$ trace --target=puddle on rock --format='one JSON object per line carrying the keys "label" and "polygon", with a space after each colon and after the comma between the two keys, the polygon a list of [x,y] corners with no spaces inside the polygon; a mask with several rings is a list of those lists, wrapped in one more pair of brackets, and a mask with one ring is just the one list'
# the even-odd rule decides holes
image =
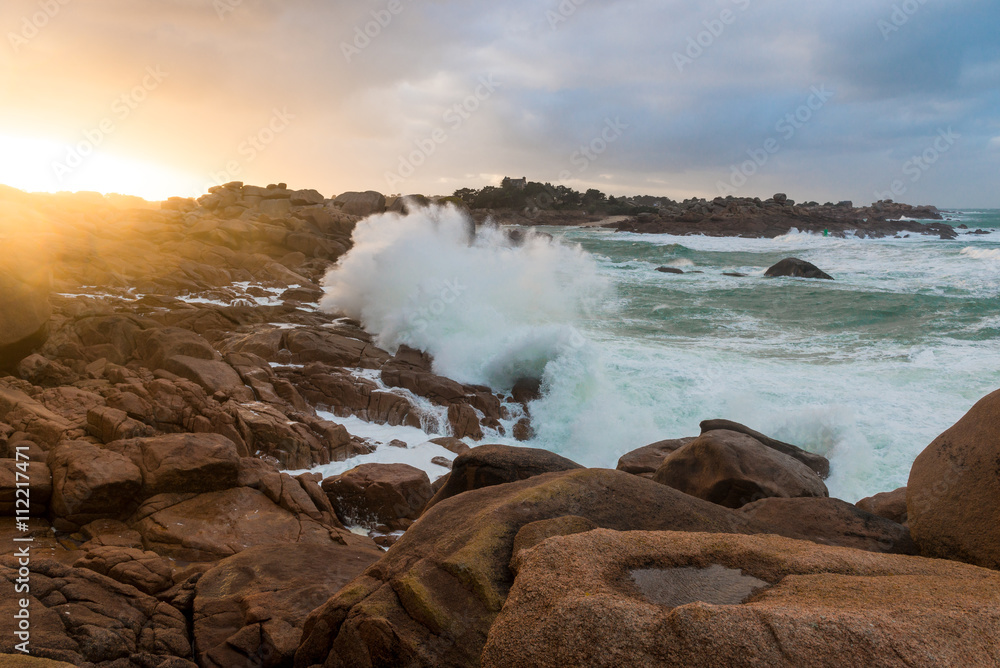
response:
{"label": "puddle on rock", "polygon": [[768,582],[743,574],[741,570],[728,568],[714,563],[709,568],[684,567],[661,569],[636,569],[630,572],[634,582],[644,597],[652,603],[669,607],[675,607],[699,601],[710,604],[719,605],[739,604],[750,595],[758,590],[771,586]]}

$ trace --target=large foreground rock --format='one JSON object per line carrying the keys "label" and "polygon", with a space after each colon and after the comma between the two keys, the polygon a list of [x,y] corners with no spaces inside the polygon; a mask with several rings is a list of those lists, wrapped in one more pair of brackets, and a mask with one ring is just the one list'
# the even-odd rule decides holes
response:
{"label": "large foreground rock", "polygon": [[95,520],[105,518],[124,518],[138,505],[142,479],[141,471],[124,455],[97,447],[87,442],[65,442],[50,452],[47,461],[52,477],[51,513],[57,529],[70,531]]}
{"label": "large foreground rock", "polygon": [[144,551],[138,547],[122,547],[110,545],[90,546],[86,556],[74,563],[75,567],[89,569],[128,585],[132,585],[147,594],[155,595],[171,587],[174,562],[148,551]]}
{"label": "large foreground rock", "polygon": [[918,551],[910,536],[908,529],[898,523],[863,510],[842,500],[831,498],[766,498],[744,506],[739,510],[742,514],[772,526],[772,533],[795,539],[807,540],[826,545],[846,547],[868,551],[915,555]]}
{"label": "large foreground rock", "polygon": [[[0,516],[14,516],[24,511],[24,483],[28,481],[29,497],[29,515],[38,517],[45,516],[52,491],[52,476],[44,462],[30,462],[26,460],[0,459]],[[20,509],[18,502],[20,498]]]}
{"label": "large foreground rock", "polygon": [[237,485],[240,460],[236,446],[229,438],[216,434],[172,434],[164,436],[117,441],[109,444],[106,449],[118,453],[129,458],[141,472],[143,480],[143,495],[147,497],[163,493],[206,492],[226,489]]}
{"label": "large foreground rock", "polygon": [[428,509],[443,500],[470,490],[527,479],[541,474],[582,468],[579,464],[547,450],[499,445],[482,445],[461,454],[453,461],[452,470],[445,484],[434,496],[427,505]]}
{"label": "large foreground rock", "polygon": [[417,518],[433,494],[428,476],[423,470],[404,464],[369,463],[360,465],[340,475],[324,480],[322,486],[340,521],[349,526],[358,525],[374,528],[378,525],[385,525],[392,529],[405,529]]}
{"label": "large foreground rock", "polygon": [[701,432],[720,430],[736,431],[750,436],[766,446],[800,461],[811,468],[824,479],[828,477],[830,472],[830,463],[828,459],[822,456],[805,450],[795,445],[780,441],[752,429],[742,424],[733,421],[721,419],[704,420],[700,424]]}
{"label": "large foreground rock", "polygon": [[[195,668],[191,654],[191,641],[183,615],[173,607],[126,585],[87,569],[70,567],[50,559],[35,558],[30,562],[30,592],[22,594],[29,602],[31,626],[30,649],[32,655],[82,665],[115,668],[130,666],[163,666],[171,668]],[[17,558],[0,556],[0,582],[6,592],[13,592],[18,572]],[[13,621],[20,597],[10,593],[0,597],[0,618]],[[12,653],[17,641],[12,633],[3,633],[0,637],[0,652]]]}
{"label": "large foreground rock", "polygon": [[687,438],[662,440],[629,452],[621,456],[616,467],[619,470],[636,475],[652,478],[656,471],[668,455],[695,439]]}
{"label": "large foreground rock", "polygon": [[275,544],[250,548],[219,563],[198,580],[194,602],[194,640],[200,665],[204,668],[229,668],[233,666],[253,665],[263,668],[289,665],[301,638],[302,627],[308,614],[382,556],[378,547],[298,544]]}
{"label": "large foreground rock", "polygon": [[980,400],[961,420],[934,440],[916,459],[911,469],[907,489],[908,522],[912,536],[924,555],[959,560],[1000,570],[1000,440],[1000,390]]}
{"label": "large foreground rock", "polygon": [[274,543],[304,543],[326,545],[370,544],[370,540],[303,515],[297,515],[275,504],[264,492],[246,487],[238,487],[227,490],[196,495],[188,494],[163,494],[148,499],[130,519],[131,526],[141,534],[146,546],[160,554],[187,561],[212,561],[227,557],[253,546]]}
{"label": "large foreground rock", "polygon": [[693,496],[731,508],[738,508],[751,502],[770,497],[826,497],[829,492],[817,473],[796,459],[768,447],[746,434],[725,430],[708,431],[667,456],[654,476],[654,481],[673,487]]}
{"label": "large foreground rock", "polygon": [[855,504],[858,508],[901,524],[907,524],[908,520],[906,503],[907,491],[905,486],[889,492],[883,492],[862,499]]}
{"label": "large foreground rock", "polygon": [[475,666],[491,623],[502,608],[514,576],[509,567],[516,537],[525,525],[573,515],[573,521],[548,527],[544,534],[572,532],[591,525],[619,529],[666,529],[750,534],[767,529],[731,511],[639,477],[617,471],[580,469],[540,475],[526,480],[474,490],[440,502],[409,529],[384,557],[309,617],[295,664],[300,667],[317,665],[390,666]]}
{"label": "large foreground rock", "polygon": [[517,578],[502,611],[490,630],[481,663],[485,668],[535,668],[663,666],[707,667],[886,666],[992,666],[1000,663],[1000,574],[963,564],[896,555],[881,555],[775,537],[665,532],[618,532],[598,530],[544,541],[534,549],[519,553]]}
{"label": "large foreground rock", "polygon": [[0,419],[17,431],[24,431],[33,441],[47,451],[73,432],[73,424],[67,418],[57,414],[40,402],[21,391],[10,386],[4,381],[0,379]]}

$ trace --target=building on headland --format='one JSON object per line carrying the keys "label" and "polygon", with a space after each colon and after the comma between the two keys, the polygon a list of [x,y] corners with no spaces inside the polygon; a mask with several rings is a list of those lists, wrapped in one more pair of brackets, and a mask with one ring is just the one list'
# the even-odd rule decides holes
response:
{"label": "building on headland", "polygon": [[510,187],[520,190],[524,190],[527,184],[526,176],[519,179],[513,179],[509,177],[504,177],[501,183],[502,188],[506,188]]}

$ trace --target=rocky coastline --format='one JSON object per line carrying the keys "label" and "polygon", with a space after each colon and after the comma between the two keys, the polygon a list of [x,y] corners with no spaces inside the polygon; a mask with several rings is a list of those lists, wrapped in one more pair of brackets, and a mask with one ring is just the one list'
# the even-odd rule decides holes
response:
{"label": "rocky coastline", "polygon": [[[548,451],[488,443],[491,433],[531,440],[530,406],[540,387],[527,378],[505,393],[436,375],[431,357],[415,349],[383,350],[357,320],[321,310],[323,276],[351,247],[354,228],[364,217],[397,206],[375,191],[327,197],[316,191],[230,183],[199,197],[152,204],[90,196],[33,195],[0,189],[0,440],[0,665],[18,665],[26,648],[39,665],[114,668],[408,666],[994,665],[1000,662],[1000,445],[1000,390],[982,399],[957,424],[933,441],[914,462],[908,485],[852,504],[829,497],[827,459],[725,419],[706,420],[699,434],[677,434],[622,455],[616,470],[590,469]],[[869,207],[796,205],[775,199],[702,202],[620,222],[624,231],[778,236],[782,227],[877,236],[919,231],[943,235],[953,229],[893,218],[941,219],[937,210],[886,203]],[[382,425],[420,427],[433,423],[444,436],[422,445],[438,474],[402,463],[364,463],[331,477],[300,471],[412,443],[376,443],[339,423],[349,418]]]}
{"label": "rocky coastline", "polygon": [[[961,233],[970,234],[980,233],[960,224],[954,226],[942,221],[951,220],[935,207],[926,205],[916,206],[885,199],[859,208],[849,201],[821,204],[814,202],[797,203],[782,192],[764,200],[758,197],[717,197],[713,199],[695,198],[679,201],[649,196],[617,199],[591,189],[585,195],[563,188],[555,189],[549,184],[529,183],[530,196],[508,185],[501,189],[486,188],[482,191],[458,190],[450,200],[468,207],[473,218],[479,225],[489,220],[500,224],[528,226],[600,226],[626,232],[650,234],[696,235],[754,238],[775,238],[794,230],[837,237],[852,235],[864,238],[900,237],[915,234],[930,235],[953,240]],[[493,202],[506,200],[522,201],[520,206],[492,206]],[[490,190],[488,198],[481,194]]]}
{"label": "rocky coastline", "polygon": [[711,201],[695,199],[664,207],[656,214],[643,214],[614,225],[618,231],[658,234],[759,237],[772,238],[786,234],[792,230],[843,237],[849,234],[870,238],[916,234],[934,235],[944,239],[955,239],[959,231],[945,223],[927,223],[923,221],[944,219],[941,212],[934,206],[914,206],[889,200],[876,202],[869,207],[854,207],[850,201],[821,205],[815,202],[797,204],[781,192],[766,200],[758,198],[716,198]]}

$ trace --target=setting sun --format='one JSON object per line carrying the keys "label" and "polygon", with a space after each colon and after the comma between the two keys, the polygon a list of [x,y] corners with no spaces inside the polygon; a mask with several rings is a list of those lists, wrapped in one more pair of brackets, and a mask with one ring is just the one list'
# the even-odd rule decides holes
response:
{"label": "setting sun", "polygon": [[31,192],[88,191],[134,195],[155,201],[176,195],[198,195],[204,190],[202,181],[191,175],[163,166],[96,149],[86,142],[76,145],[45,139],[23,138],[0,135],[0,183]]}

